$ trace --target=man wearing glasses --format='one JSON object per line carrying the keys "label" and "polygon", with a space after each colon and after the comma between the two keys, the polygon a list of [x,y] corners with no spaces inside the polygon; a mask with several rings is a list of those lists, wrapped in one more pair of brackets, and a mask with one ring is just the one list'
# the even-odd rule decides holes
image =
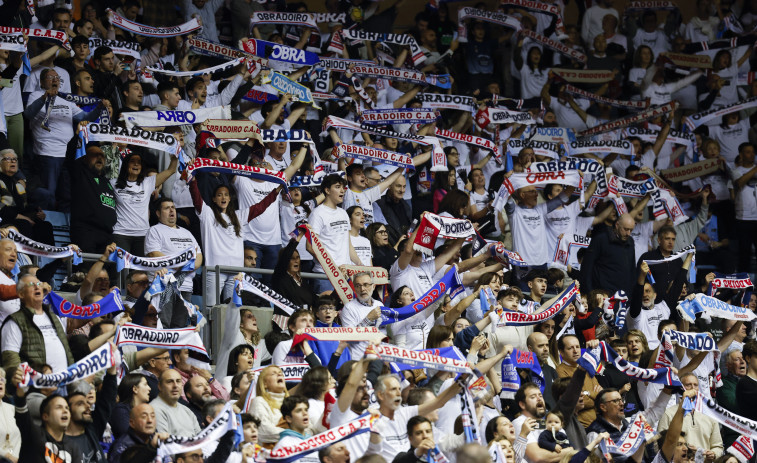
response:
{"label": "man wearing glasses", "polygon": [[[323,295],[318,297],[315,308],[316,321],[315,328],[328,327],[341,327],[335,322],[338,315],[338,309],[335,299],[330,295]],[[328,365],[332,355],[337,351],[340,343],[337,341],[312,341],[313,349],[319,357],[323,365]],[[337,369],[347,361],[351,359],[350,352],[345,352],[341,351],[337,354],[340,358],[337,364]]]}
{"label": "man wearing glasses", "polygon": [[[381,322],[381,309],[382,303],[372,298],[375,287],[370,273],[366,272],[359,272],[353,278],[353,283],[355,294],[355,298],[347,303],[342,310],[341,317],[344,326],[349,327],[358,327],[379,326]],[[369,343],[366,341],[350,343],[349,350],[351,358],[356,359],[362,358],[365,351]],[[386,335],[386,330],[382,328],[382,332]]]}
{"label": "man wearing glasses", "polygon": [[614,388],[606,388],[599,393],[595,400],[595,405],[597,417],[587,428],[587,441],[591,442],[596,435],[605,432],[609,433],[614,442],[618,442],[621,435],[625,431],[629,424],[628,420],[625,419],[624,408],[624,401],[619,391]]}
{"label": "man wearing glasses", "polygon": [[53,313],[49,306],[42,304],[45,294],[42,283],[35,276],[27,275],[19,280],[17,286],[21,307],[18,311],[10,315],[2,327],[0,350],[2,351],[2,362],[7,372],[8,377],[12,377],[18,365],[23,362],[27,362],[33,368],[38,371],[42,371],[43,365],[49,364],[54,372],[63,371],[74,362],[68,343],[66,332],[66,319],[61,319]]}

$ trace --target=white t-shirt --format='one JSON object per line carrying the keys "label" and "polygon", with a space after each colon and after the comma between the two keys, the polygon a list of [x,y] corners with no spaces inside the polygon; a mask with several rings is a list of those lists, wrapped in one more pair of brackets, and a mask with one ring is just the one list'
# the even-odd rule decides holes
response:
{"label": "white t-shirt", "polygon": [[[337,207],[333,209],[323,204],[313,211],[309,218],[310,226],[313,232],[315,232],[323,245],[333,260],[336,266],[351,264],[349,248],[349,232],[351,228],[349,217],[344,209]],[[316,261],[313,271],[317,273],[324,273],[322,266]]]}
{"label": "white t-shirt", "polygon": [[547,82],[549,69],[538,69],[532,70],[530,66],[527,65],[524,59],[524,63],[520,70],[521,74],[521,98],[526,99],[540,96],[542,89]]}
{"label": "white t-shirt", "polygon": [[709,133],[712,138],[720,144],[720,153],[726,160],[729,167],[734,167],[735,159],[738,155],[738,148],[740,144],[749,141],[749,131],[750,127],[747,119],[743,119],[734,125],[723,127],[721,124],[709,126]]}
{"label": "white t-shirt", "polygon": [[[73,117],[83,111],[78,106],[61,98],[56,96],[52,103],[48,123],[50,130],[43,129],[41,124],[47,112],[45,104],[30,122],[35,154],[53,157],[65,157],[67,144],[74,135]],[[45,91],[35,91],[29,97],[29,105],[44,95]]]}
{"label": "white t-shirt", "polygon": [[[358,459],[364,455],[369,445],[370,433],[363,433],[343,441],[350,453],[350,462],[354,463]],[[358,418],[359,415],[352,411],[349,406],[345,412],[340,411],[338,406],[335,404],[332,408],[329,418],[329,423],[333,429]]]}
{"label": "white t-shirt", "polygon": [[543,244],[547,242],[547,234],[546,230],[545,217],[547,213],[547,203],[542,203],[533,208],[525,208],[515,204],[513,213],[508,216],[512,232],[513,246],[513,250],[519,253],[528,265],[540,265],[550,261],[548,247]]}
{"label": "white t-shirt", "polygon": [[643,307],[638,317],[634,318],[629,315],[627,321],[629,329],[637,329],[643,332],[647,339],[650,350],[656,349],[660,344],[657,334],[659,325],[662,321],[670,319],[671,315],[670,309],[665,301],[655,304],[652,308],[648,309]]}
{"label": "white t-shirt", "polygon": [[[735,205],[736,219],[741,220],[757,220],[757,188],[757,176],[753,176],[743,188],[735,192]],[[735,186],[737,180],[748,172],[750,168],[738,166],[732,169],[730,173]]]}
{"label": "white t-shirt", "polygon": [[[14,313],[20,309],[20,299],[16,298],[10,300],[4,301],[0,301],[0,326],[6,317]],[[9,277],[4,273],[0,271],[0,285],[16,285],[16,281]]]}
{"label": "white t-shirt", "polygon": [[[246,224],[243,223],[242,230],[242,235],[244,239],[254,243],[265,244],[275,244],[279,242],[281,238],[281,224],[279,216],[279,202],[281,202],[281,196],[277,195],[276,200],[262,213]],[[246,210],[253,205],[261,202],[272,191],[279,185],[269,182],[257,182],[251,179],[244,177],[237,177],[236,185],[239,199],[240,210]]]}
{"label": "white t-shirt", "polygon": [[269,154],[265,154],[264,160],[269,163],[270,163],[273,168],[272,170],[277,171],[284,171],[291,163],[291,158],[289,153],[285,153],[280,161],[274,158]]}
{"label": "white t-shirt", "polygon": [[[379,326],[381,319],[380,317],[373,321],[367,320],[366,318],[370,312],[376,308],[382,306],[381,302],[376,300],[372,300],[372,304],[369,306],[363,304],[355,298],[344,305],[340,313],[340,317],[342,321],[342,326],[348,327],[369,326]],[[366,349],[369,344],[368,340],[359,342],[353,342],[349,344],[351,358],[362,358]],[[382,328],[381,331],[386,334],[386,330]]]}
{"label": "white t-shirt", "polygon": [[392,290],[395,291],[404,285],[411,289],[416,297],[420,297],[433,286],[435,282],[434,277],[436,273],[435,261],[431,259],[421,263],[417,268],[409,264],[402,271],[399,267],[398,261],[395,261],[390,268],[390,281],[392,286]]}
{"label": "white t-shirt", "polygon": [[400,453],[407,452],[410,447],[407,431],[407,423],[410,418],[418,415],[418,405],[398,408],[394,413],[394,420],[382,415],[379,418],[382,428],[383,443],[381,454],[387,462],[392,460]]}
{"label": "white t-shirt", "polygon": [[[551,97],[550,107],[554,112],[560,127],[564,127],[579,130],[584,130],[588,128],[586,124],[580,116],[574,111],[570,105],[564,104],[554,97]],[[583,111],[587,110],[590,104],[588,100],[581,98],[574,98],[576,103]]]}
{"label": "white t-shirt", "polygon": [[[53,372],[58,372],[66,370],[68,366],[68,362],[64,345],[58,336],[53,323],[46,313],[33,315],[33,320],[42,333],[45,345],[46,363],[52,367]],[[15,321],[10,321],[2,327],[2,351],[12,351],[19,352],[22,346],[23,338],[21,330]],[[65,330],[65,325],[64,321],[58,318]]]}
{"label": "white t-shirt", "polygon": [[[205,253],[204,258],[207,266],[222,265],[244,267],[244,251],[243,240],[241,236],[237,236],[228,215],[224,213],[222,217],[228,226],[224,227],[216,221],[214,214],[209,205],[204,204],[199,214],[201,233]],[[249,211],[245,209],[240,211],[235,211],[240,224],[246,224]]]}
{"label": "white t-shirt", "polygon": [[[527,417],[524,415],[520,415],[519,417],[512,421],[516,436],[520,436],[521,428]],[[526,444],[527,445],[534,443],[538,443],[538,439],[540,434],[543,430],[536,429],[531,431],[526,438],[527,441]],[[529,463],[534,463],[526,457],[523,458]]]}
{"label": "white t-shirt", "polygon": [[362,236],[354,236],[350,235],[351,242],[360,260],[362,265],[367,266],[371,266],[372,260],[372,248],[369,240]]}
{"label": "white t-shirt", "polygon": [[382,194],[379,186],[374,186],[374,187],[366,189],[361,192],[357,192],[351,189],[346,189],[343,204],[340,206],[345,210],[355,205],[359,206],[363,209],[365,217],[365,225],[366,227],[375,221],[374,220],[373,204],[381,198]]}
{"label": "white t-shirt", "polygon": [[[4,112],[6,117],[16,115],[23,112],[24,108],[21,92],[20,76],[23,72],[23,67],[19,68],[12,81],[13,86],[9,88],[4,88],[1,93]],[[0,71],[4,71],[8,66],[3,64],[4,65],[0,65]]]}
{"label": "white t-shirt", "polygon": [[149,228],[149,207],[151,195],[155,188],[157,176],[152,175],[144,178],[141,184],[131,181],[126,181],[126,187],[122,189],[116,188],[117,179],[111,179],[116,198],[116,205],[117,221],[113,229],[114,234],[133,236],[144,236]]}
{"label": "white t-shirt", "polygon": [[569,235],[573,231],[576,218],[581,211],[581,207],[578,200],[571,203],[546,214],[546,232],[547,242],[549,249],[549,256],[554,256],[556,250],[559,234]]}
{"label": "white t-shirt", "polygon": [[656,29],[652,32],[647,32],[641,28],[639,28],[633,39],[634,49],[638,49],[641,45],[645,45],[651,48],[653,53],[652,62],[663,52],[670,50],[670,44],[663,30]]}
{"label": "white t-shirt", "polygon": [[[152,252],[160,252],[166,255],[171,255],[188,248],[194,248],[196,255],[199,255],[201,251],[199,246],[191,232],[186,229],[177,226],[173,228],[161,223],[159,223],[149,228],[145,237],[144,251],[146,255]],[[181,291],[192,291],[193,286],[192,281],[195,272],[192,273],[186,276],[180,288]]]}
{"label": "white t-shirt", "polygon": [[655,223],[651,221],[646,221],[648,222],[637,223],[631,233],[631,237],[634,239],[635,255],[635,260],[637,263],[642,254],[649,251],[649,246],[651,242],[651,238],[654,233],[653,228]]}
{"label": "white t-shirt", "polygon": [[[282,246],[286,246],[290,238],[289,234],[298,226],[302,224],[307,224],[308,218],[308,213],[303,206],[295,206],[290,202],[283,199],[279,201],[279,209],[281,236],[281,240]],[[301,260],[313,260],[313,256],[306,251],[306,240],[302,239],[298,244],[297,249]],[[311,211],[316,207],[315,201],[311,201],[306,202]]]}

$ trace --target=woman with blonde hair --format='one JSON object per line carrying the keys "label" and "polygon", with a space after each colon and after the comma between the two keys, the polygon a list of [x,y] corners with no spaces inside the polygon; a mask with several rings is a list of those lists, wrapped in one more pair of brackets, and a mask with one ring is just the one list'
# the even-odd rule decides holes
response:
{"label": "woman with blonde hair", "polygon": [[249,412],[261,421],[259,428],[259,440],[261,444],[274,444],[278,442],[280,433],[285,429],[278,426],[282,418],[280,408],[284,398],[290,395],[286,388],[285,379],[283,372],[278,366],[272,365],[263,369],[260,373],[256,387],[256,396],[253,400]]}

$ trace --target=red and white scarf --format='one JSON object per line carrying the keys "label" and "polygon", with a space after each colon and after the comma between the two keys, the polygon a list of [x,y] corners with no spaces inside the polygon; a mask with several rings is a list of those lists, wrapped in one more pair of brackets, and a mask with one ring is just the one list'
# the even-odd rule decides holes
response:
{"label": "red and white scarf", "polygon": [[678,183],[714,173],[719,170],[721,163],[718,159],[705,159],[705,160],[698,162],[668,169],[660,171],[660,175],[664,177],[668,182]]}
{"label": "red and white scarf", "polygon": [[150,37],[172,37],[189,34],[202,28],[196,17],[187,22],[176,26],[162,27],[156,27],[144,25],[130,20],[108,8],[106,11],[110,23],[114,26],[138,35]]}
{"label": "red and white scarf", "polygon": [[337,148],[338,157],[346,157],[375,162],[410,169],[414,168],[412,158],[406,154],[398,153],[387,150],[358,145],[344,144],[340,144]]}
{"label": "red and white scarf", "polygon": [[545,13],[555,16],[556,20],[555,30],[558,35],[561,38],[567,37],[564,24],[562,13],[558,5],[554,4],[546,3],[535,0],[500,0],[500,6],[513,6],[541,13]]}
{"label": "red and white scarf", "polygon": [[483,21],[506,27],[518,31],[521,29],[521,23],[516,17],[497,12],[492,12],[469,7],[464,7],[459,9],[458,14],[458,40],[463,43],[467,42],[467,29],[464,21],[470,19],[474,19],[478,21]]}
{"label": "red and white scarf", "polygon": [[438,215],[430,213],[426,213],[423,217],[419,225],[417,234],[413,244],[413,249],[419,251],[428,256],[433,255],[433,251],[438,238],[450,239],[467,238],[475,234],[475,230],[471,222],[466,219],[457,219]]}
{"label": "red and white scarf", "polygon": [[503,208],[508,199],[515,191],[528,186],[534,186],[538,187],[553,183],[573,186],[580,190],[583,184],[581,176],[577,170],[571,170],[567,171],[539,172],[515,173],[505,179],[496,196],[493,203],[493,207],[497,210]]}
{"label": "red and white scarf", "polygon": [[334,262],[328,251],[323,245],[316,234],[310,230],[309,225],[302,225],[298,227],[305,233],[305,237],[310,243],[315,252],[314,256],[325,272],[327,277],[333,286],[336,293],[342,302],[346,304],[354,298],[354,292],[348,279],[341,270]]}
{"label": "red and white scarf", "polygon": [[622,100],[618,100],[609,98],[592,93],[569,84],[565,84],[564,91],[567,93],[588,99],[620,108],[639,109],[646,109],[649,105],[649,100],[642,101]]}
{"label": "red and white scarf", "polygon": [[488,107],[485,109],[479,110],[476,115],[476,123],[479,128],[485,128],[491,124],[499,124],[514,123],[528,125],[533,125],[537,122],[529,112],[522,112],[514,111],[502,108],[496,108]]}
{"label": "red and white scarf", "polygon": [[[585,64],[587,60],[587,56],[579,50],[554,40],[530,30],[524,30],[519,31],[521,35],[528,37],[544,45],[545,46],[581,63]],[[511,1],[521,1],[519,0],[508,0]],[[533,2],[537,4],[541,2]]]}
{"label": "red and white scarf", "polygon": [[672,101],[663,105],[650,108],[644,111],[630,115],[624,118],[612,121],[590,128],[579,133],[578,136],[583,137],[595,135],[619,129],[667,114],[674,110],[678,107],[678,102]]}
{"label": "red and white scarf", "polygon": [[354,40],[376,42],[382,42],[399,45],[405,45],[410,47],[411,58],[415,66],[421,65],[426,59],[421,47],[413,36],[406,34],[378,33],[352,29],[342,29],[341,32],[344,38]]}
{"label": "red and white scarf", "polygon": [[573,83],[583,83],[600,84],[614,80],[614,75],[612,71],[598,70],[590,70],[570,69],[554,68],[552,71],[566,81]]}

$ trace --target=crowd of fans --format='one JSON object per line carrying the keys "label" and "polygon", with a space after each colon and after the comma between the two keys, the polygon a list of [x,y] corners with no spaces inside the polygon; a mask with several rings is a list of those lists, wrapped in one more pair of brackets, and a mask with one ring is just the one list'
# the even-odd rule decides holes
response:
{"label": "crowd of fans", "polygon": [[[273,0],[104,0],[73,6],[61,2],[5,0],[0,7],[0,38],[23,36],[25,52],[0,42],[0,324],[0,462],[260,462],[381,463],[577,463],[600,461],[739,463],[753,462],[757,395],[757,297],[750,293],[757,239],[757,79],[753,79],[757,1],[697,0],[687,19],[673,2],[630,2],[624,10],[611,0],[576,1],[577,24],[567,23],[563,0],[482,2],[458,17],[459,3],[439,0],[423,5],[410,30],[395,30],[398,13],[419,9],[421,1],[324,1],[319,31],[300,21],[251,23],[257,12],[309,12],[305,4]],[[261,131],[248,139],[217,139],[205,120],[144,128],[173,137],[182,149],[173,154],[144,145],[90,140],[79,134],[93,123],[125,127],[133,114],[172,114],[181,121],[220,107],[229,112],[221,119],[254,122]],[[116,337],[126,324],[165,333],[210,331],[207,319],[224,334],[198,350],[162,343],[123,346]],[[73,256],[32,260],[17,238],[55,247],[49,212],[65,213]],[[116,254],[159,260],[192,249],[194,267],[128,271],[125,287],[117,288]],[[35,388],[35,378],[65,377],[106,345],[116,360],[84,379]],[[424,367],[385,357],[387,344],[463,362],[468,374],[433,361]],[[351,60],[342,71],[293,63],[274,50],[290,50]],[[431,123],[404,120],[382,126],[360,125],[365,111],[420,115],[426,107],[438,112]],[[218,44],[269,59],[218,67],[233,58],[200,52],[196,43]],[[343,155],[350,144],[406,155],[406,165]],[[354,68],[364,64],[421,72],[427,86],[412,78],[375,78]],[[315,328],[370,328],[383,338],[319,339]],[[722,301],[734,316],[687,315],[703,293]],[[560,159],[556,180],[533,186],[515,182]],[[271,79],[274,70],[310,90],[304,96],[281,91]],[[238,426],[207,441],[201,439],[230,409]],[[331,430],[369,415],[371,424],[341,440]],[[63,282],[55,276],[83,251],[101,257],[75,266]],[[228,162],[215,171],[188,172],[197,159]],[[570,151],[575,141],[606,142],[607,150]],[[673,102],[673,107],[625,124],[611,124]],[[475,231],[462,236],[444,230],[449,223],[472,225]],[[334,272],[352,275],[345,291],[335,286]],[[439,284],[452,270],[463,291]],[[51,304],[50,292],[65,294],[71,303]],[[112,297],[120,310],[96,316]],[[278,172],[279,182],[244,172]],[[429,224],[442,224],[438,239],[427,236]],[[686,127],[714,110],[724,110],[720,116]],[[446,106],[429,96],[459,95]],[[351,39],[359,31],[374,33],[377,40]],[[558,181],[579,170],[579,185]],[[591,171],[574,167],[577,159],[600,167]],[[155,283],[174,284],[156,299]],[[65,306],[94,316],[66,316]],[[493,123],[495,113],[519,122]],[[621,185],[648,185],[633,193]],[[274,318],[259,325],[255,313]],[[244,274],[241,267],[271,270]],[[710,349],[680,340],[697,339]]]}

